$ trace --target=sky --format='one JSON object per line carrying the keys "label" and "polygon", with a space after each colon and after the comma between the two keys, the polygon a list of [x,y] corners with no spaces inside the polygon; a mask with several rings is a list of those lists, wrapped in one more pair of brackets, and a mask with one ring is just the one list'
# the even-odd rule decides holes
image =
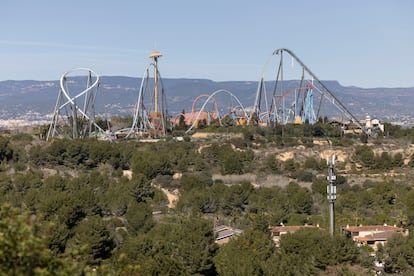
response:
{"label": "sky", "polygon": [[287,1],[273,0],[173,0],[146,1],[136,0],[104,1],[100,0],[69,0],[65,1],[47,0],[1,0],[0,7],[0,80],[57,80],[65,72],[77,67],[89,67],[101,76],[119,76],[142,77],[150,61],[149,54],[156,49],[164,55],[159,61],[159,68],[163,78],[199,78],[217,81],[258,81],[265,64],[272,56],[273,51],[280,48],[287,48],[296,54],[320,80],[337,80],[343,85],[367,88],[384,87],[414,87],[414,0],[351,0],[343,1],[321,0],[291,0]]}

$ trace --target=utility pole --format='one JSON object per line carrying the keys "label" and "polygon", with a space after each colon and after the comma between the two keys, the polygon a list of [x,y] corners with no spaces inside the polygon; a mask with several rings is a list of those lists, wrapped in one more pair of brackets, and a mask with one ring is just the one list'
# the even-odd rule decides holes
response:
{"label": "utility pole", "polygon": [[334,207],[334,203],[336,199],[336,187],[333,183],[336,179],[336,175],[334,174],[334,170],[336,155],[332,155],[328,158],[327,162],[328,166],[328,174],[327,178],[328,182],[327,191],[327,198],[329,202],[330,223],[330,234],[332,235],[334,234],[335,224]]}

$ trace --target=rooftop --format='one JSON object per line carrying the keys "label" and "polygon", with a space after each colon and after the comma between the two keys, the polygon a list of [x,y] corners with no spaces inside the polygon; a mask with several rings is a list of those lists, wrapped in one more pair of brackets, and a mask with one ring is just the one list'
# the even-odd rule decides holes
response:
{"label": "rooftop", "polygon": [[[398,232],[390,231],[384,231],[386,232],[382,232],[370,234],[363,237],[357,237],[354,239],[361,242],[378,241],[384,241],[388,240],[391,236],[397,233]],[[401,234],[400,232],[399,234]]]}
{"label": "rooftop", "polygon": [[354,232],[371,231],[382,232],[389,231],[398,232],[402,232],[403,230],[403,228],[398,227],[394,226],[384,225],[368,225],[364,226],[360,225],[361,226],[350,226],[342,227],[342,230],[345,231]]}
{"label": "rooftop", "polygon": [[294,232],[302,228],[319,228],[318,226],[310,225],[303,225],[301,226],[275,226],[271,227],[271,232]]}

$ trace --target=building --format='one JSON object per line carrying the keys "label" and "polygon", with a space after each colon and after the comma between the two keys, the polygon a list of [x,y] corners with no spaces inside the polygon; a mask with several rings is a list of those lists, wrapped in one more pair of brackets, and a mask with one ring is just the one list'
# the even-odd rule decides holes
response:
{"label": "building", "polygon": [[367,115],[364,121],[359,122],[366,127],[365,128],[369,134],[378,132],[379,131],[384,132],[384,124],[381,124],[379,120],[379,119],[374,118],[373,120],[369,115]]}
{"label": "building", "polygon": [[225,244],[227,243],[233,238],[241,234],[242,232],[242,230],[238,229],[234,229],[228,226],[224,225],[219,225],[221,226],[216,226],[214,229],[214,234],[215,232],[216,236],[215,242],[219,245]]}
{"label": "building", "polygon": [[373,130],[381,130],[379,131],[384,132],[384,124],[381,124],[379,120],[380,119],[372,119],[371,121],[371,125]]}
{"label": "building", "polygon": [[[337,118],[330,121],[329,124],[333,126],[340,127],[342,130],[344,134],[349,134],[362,133],[362,130],[354,123],[350,121],[338,118]],[[360,124],[365,130],[368,134],[375,133],[379,131],[384,132],[384,124],[381,123],[379,119],[375,118],[373,119],[368,115],[367,114],[366,118],[359,121]]]}
{"label": "building", "polygon": [[358,134],[362,133],[362,129],[359,128],[354,122],[340,118],[335,118],[328,122],[332,126],[340,128],[344,135],[345,134]]}
{"label": "building", "polygon": [[383,225],[351,226],[347,225],[346,227],[342,227],[341,231],[345,235],[352,238],[359,246],[365,245],[369,245],[376,251],[379,244],[384,245],[388,239],[393,235],[397,233],[407,235],[409,230],[404,231],[404,229],[396,226],[390,226],[385,224]]}
{"label": "building", "polygon": [[278,246],[279,248],[280,241],[280,237],[285,234],[289,233],[293,233],[303,228],[318,228],[319,230],[319,225],[315,226],[311,225],[295,226],[286,226],[282,225],[280,226],[276,226],[270,227],[270,232],[272,240],[275,242],[277,248]]}

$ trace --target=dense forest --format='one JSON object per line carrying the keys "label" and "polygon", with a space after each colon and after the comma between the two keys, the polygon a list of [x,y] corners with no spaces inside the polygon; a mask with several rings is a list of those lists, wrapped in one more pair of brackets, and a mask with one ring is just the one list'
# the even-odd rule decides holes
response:
{"label": "dense forest", "polygon": [[[414,130],[386,124],[386,133],[379,133],[374,137],[357,134],[344,135],[339,128],[318,122],[314,125],[288,125],[265,129],[253,127],[238,128],[231,126],[225,128],[205,127],[202,131],[216,134],[206,139],[192,139],[190,135],[179,142],[171,137],[155,143],[132,141],[100,141],[95,139],[75,140],[56,139],[48,143],[39,138],[40,131],[32,133],[3,132],[0,136],[0,275],[369,275],[372,271],[374,259],[383,261],[385,273],[414,274],[414,234],[393,236],[376,253],[369,247],[357,247],[353,241],[340,233],[340,226],[366,224],[389,224],[411,229],[414,224],[414,155],[410,150],[414,140]],[[328,201],[326,197],[326,160],[320,155],[324,151],[344,153],[336,166],[338,196],[335,205],[336,225],[334,237],[327,230],[329,226]],[[276,247],[270,236],[269,226],[286,225],[319,225],[321,228],[305,229],[281,237],[280,246]],[[241,234],[224,245],[218,246],[213,228],[218,225],[228,225],[242,230]],[[174,195],[176,199],[173,203],[167,195]]]}

